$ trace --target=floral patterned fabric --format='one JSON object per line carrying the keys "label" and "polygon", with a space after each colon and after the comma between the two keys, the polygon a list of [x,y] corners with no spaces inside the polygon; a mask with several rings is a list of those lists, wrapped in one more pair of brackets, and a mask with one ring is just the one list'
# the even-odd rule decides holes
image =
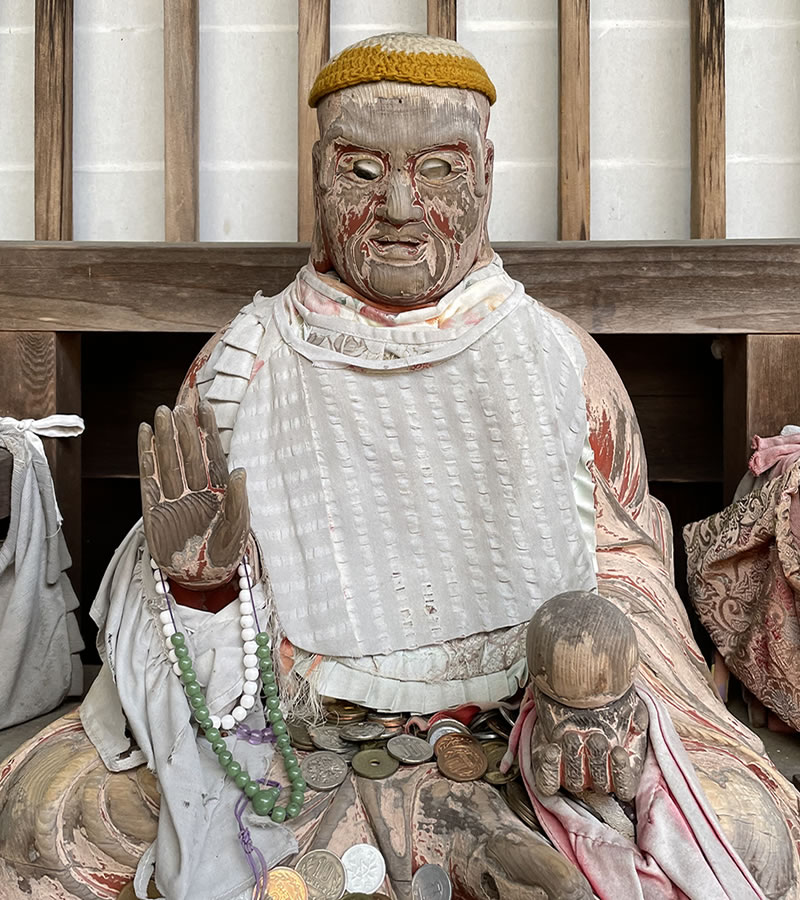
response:
{"label": "floral patterned fabric", "polygon": [[797,538],[800,533],[800,506],[798,502],[800,464],[795,463],[784,473],[762,484],[722,511],[702,521],[687,526],[684,532],[688,558],[688,574],[692,603],[728,667],[752,694],[794,728],[800,731],[800,618],[797,611],[800,594],[800,553]]}

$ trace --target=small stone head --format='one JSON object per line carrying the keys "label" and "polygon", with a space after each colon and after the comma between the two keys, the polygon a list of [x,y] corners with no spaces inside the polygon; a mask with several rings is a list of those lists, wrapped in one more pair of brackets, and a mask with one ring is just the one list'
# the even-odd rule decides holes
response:
{"label": "small stone head", "polygon": [[493,148],[486,135],[494,88],[479,63],[457,43],[425,35],[391,34],[369,39],[344,50],[321,70],[308,101],[317,107],[321,138],[314,148],[314,180],[316,221],[311,260],[319,271],[334,269],[341,279],[365,299],[390,310],[430,305],[458,284],[471,269],[492,259],[486,228],[491,195]]}

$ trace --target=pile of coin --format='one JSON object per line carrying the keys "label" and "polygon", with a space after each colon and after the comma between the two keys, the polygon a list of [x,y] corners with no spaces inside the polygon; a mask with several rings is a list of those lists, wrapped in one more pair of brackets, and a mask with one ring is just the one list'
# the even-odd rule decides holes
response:
{"label": "pile of coin", "polygon": [[[376,893],[384,882],[386,874],[385,860],[379,850],[371,845],[362,843],[351,846],[339,857],[329,850],[313,850],[300,857],[294,868],[279,866],[269,871],[267,890],[272,900],[360,900],[370,897],[380,900],[389,900],[384,894]],[[452,888],[450,879],[444,869],[434,864],[425,864],[417,869],[412,878],[412,900],[451,900]]]}
{"label": "pile of coin", "polygon": [[351,766],[359,777],[381,779],[390,776],[402,765],[418,765],[434,759],[441,774],[454,781],[469,781],[481,778],[499,788],[509,807],[525,822],[534,828],[535,818],[515,761],[504,773],[500,767],[508,751],[508,741],[515,721],[505,709],[495,709],[480,713],[472,718],[468,725],[449,715],[439,714],[433,717],[425,738],[403,733],[407,718],[403,715],[375,713],[355,704],[332,700],[325,703],[326,724],[307,727],[301,723],[288,721],[287,725],[293,746],[303,751],[314,750],[301,761],[301,769],[309,787],[317,791],[331,791],[343,783]]}

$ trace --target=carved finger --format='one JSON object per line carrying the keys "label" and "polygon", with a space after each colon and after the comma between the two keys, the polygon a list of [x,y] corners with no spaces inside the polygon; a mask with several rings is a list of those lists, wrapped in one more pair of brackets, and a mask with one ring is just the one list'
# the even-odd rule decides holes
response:
{"label": "carved finger", "polygon": [[533,767],[536,786],[543,795],[550,796],[558,792],[560,785],[561,749],[557,744],[549,743],[537,749],[533,755]]}
{"label": "carved finger", "polygon": [[179,497],[184,493],[184,487],[177,447],[172,414],[168,407],[161,406],[156,410],[154,426],[155,440],[155,447],[162,490],[166,499],[173,499]]}
{"label": "carved finger", "polygon": [[562,753],[563,785],[566,790],[575,793],[580,793],[586,789],[586,777],[584,771],[584,746],[582,737],[573,731],[564,735],[561,742]]}
{"label": "carved finger", "polygon": [[146,520],[148,511],[161,500],[161,492],[158,479],[156,462],[153,447],[153,431],[147,423],[141,423],[138,433],[138,454],[143,515]]}
{"label": "carved finger", "polygon": [[214,412],[212,406],[204,401],[199,404],[198,415],[200,426],[205,438],[205,445],[208,464],[209,483],[211,487],[221,488],[226,486],[228,482],[228,469],[227,460],[221,442]]}
{"label": "carved finger", "polygon": [[637,698],[637,703],[634,710],[633,717],[633,726],[636,731],[641,734],[646,733],[649,725],[649,714],[643,701],[639,698]]}
{"label": "carved finger", "polygon": [[192,412],[187,406],[178,406],[172,411],[177,431],[179,447],[183,459],[184,475],[188,488],[193,491],[204,490],[208,485],[208,479],[202,449],[199,430]]}
{"label": "carved finger", "polygon": [[244,468],[237,468],[231,473],[219,516],[209,543],[209,556],[217,566],[231,566],[241,559],[249,530],[249,509],[246,491],[246,474]]}
{"label": "carved finger", "polygon": [[588,761],[589,774],[594,790],[600,793],[611,793],[611,783],[609,767],[609,761],[610,747],[609,742],[605,735],[595,732],[590,735],[586,742],[586,749]]}
{"label": "carved finger", "polygon": [[618,746],[611,750],[611,769],[613,784],[613,789],[621,801],[631,801],[635,798],[638,781],[631,768],[629,756],[624,747]]}

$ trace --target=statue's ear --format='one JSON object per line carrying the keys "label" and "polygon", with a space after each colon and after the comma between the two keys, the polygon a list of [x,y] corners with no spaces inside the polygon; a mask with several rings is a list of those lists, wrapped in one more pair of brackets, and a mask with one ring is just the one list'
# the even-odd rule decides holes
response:
{"label": "statue's ear", "polygon": [[483,234],[477,257],[478,261],[485,263],[491,262],[494,252],[491,246],[488,233],[488,219],[492,198],[494,151],[493,143],[487,139],[485,143],[486,147],[484,161],[485,193],[482,228]]}
{"label": "statue's ear", "polygon": [[321,224],[321,192],[320,181],[321,151],[320,141],[316,141],[312,150],[312,180],[315,215],[315,219],[310,252],[310,263],[316,271],[323,272],[329,271],[333,266],[325,246]]}

